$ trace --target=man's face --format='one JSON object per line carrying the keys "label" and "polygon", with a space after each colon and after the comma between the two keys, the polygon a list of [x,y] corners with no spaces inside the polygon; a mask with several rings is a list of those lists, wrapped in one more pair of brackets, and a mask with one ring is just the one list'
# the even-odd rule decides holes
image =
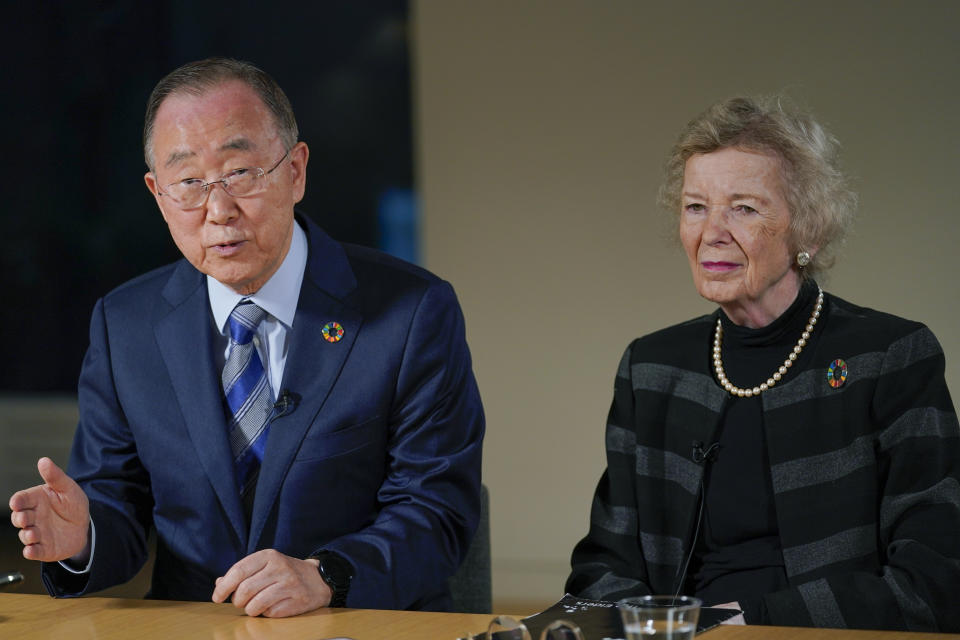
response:
{"label": "man's face", "polygon": [[294,221],[293,206],[303,198],[308,151],[304,142],[299,142],[273,172],[263,178],[263,190],[247,197],[232,197],[218,184],[210,186],[206,201],[198,207],[185,209],[165,194],[167,185],[190,179],[211,182],[239,169],[260,167],[267,171],[284,155],[284,148],[269,110],[253,90],[240,81],[231,81],[210,89],[198,96],[177,92],[165,99],[157,112],[152,140],[154,171],[145,175],[146,185],[154,196],[176,244],[185,257],[199,270],[244,295],[256,292],[277,270],[289,249]]}

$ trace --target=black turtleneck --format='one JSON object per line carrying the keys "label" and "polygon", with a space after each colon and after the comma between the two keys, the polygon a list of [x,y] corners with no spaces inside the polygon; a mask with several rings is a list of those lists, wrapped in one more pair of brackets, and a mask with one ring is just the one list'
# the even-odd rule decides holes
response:
{"label": "black turtleneck", "polygon": [[[708,464],[705,474],[705,500],[703,518],[690,573],[696,594],[707,606],[738,600],[749,623],[767,622],[761,599],[762,595],[788,587],[778,529],[765,435],[761,396],[750,398],[730,397],[721,420],[717,456]],[[720,315],[723,328],[722,358],[726,374],[731,383],[742,388],[754,387],[767,380],[780,365],[799,339],[814,307],[818,290],[816,283],[806,280],[793,304],[778,318],[766,327],[754,329],[734,325],[721,310]],[[791,379],[791,369],[781,383]]]}

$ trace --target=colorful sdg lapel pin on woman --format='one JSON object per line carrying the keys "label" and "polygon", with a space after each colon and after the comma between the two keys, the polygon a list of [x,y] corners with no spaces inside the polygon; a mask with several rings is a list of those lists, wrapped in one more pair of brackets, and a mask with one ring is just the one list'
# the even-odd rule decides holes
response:
{"label": "colorful sdg lapel pin on woman", "polygon": [[844,360],[840,359],[836,359],[829,366],[826,375],[828,384],[833,388],[838,388],[844,385],[847,378],[848,372],[847,366]]}

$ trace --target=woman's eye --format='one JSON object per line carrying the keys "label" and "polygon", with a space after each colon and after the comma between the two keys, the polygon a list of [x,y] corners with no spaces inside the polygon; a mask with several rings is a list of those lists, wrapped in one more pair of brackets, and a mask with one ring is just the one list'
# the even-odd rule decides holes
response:
{"label": "woman's eye", "polygon": [[705,210],[705,206],[700,203],[691,203],[684,206],[685,210],[692,213],[696,213],[701,212]]}
{"label": "woman's eye", "polygon": [[734,210],[742,213],[753,214],[757,213],[757,210],[753,208],[748,205],[742,204],[734,206]]}

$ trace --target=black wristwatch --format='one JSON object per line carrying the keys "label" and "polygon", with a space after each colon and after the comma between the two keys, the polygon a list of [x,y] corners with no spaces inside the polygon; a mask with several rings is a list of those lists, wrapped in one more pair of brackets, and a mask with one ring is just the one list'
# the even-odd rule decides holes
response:
{"label": "black wristwatch", "polygon": [[329,607],[345,607],[347,596],[353,576],[353,567],[350,562],[340,555],[331,551],[323,550],[309,557],[319,560],[318,569],[321,577],[333,591]]}

